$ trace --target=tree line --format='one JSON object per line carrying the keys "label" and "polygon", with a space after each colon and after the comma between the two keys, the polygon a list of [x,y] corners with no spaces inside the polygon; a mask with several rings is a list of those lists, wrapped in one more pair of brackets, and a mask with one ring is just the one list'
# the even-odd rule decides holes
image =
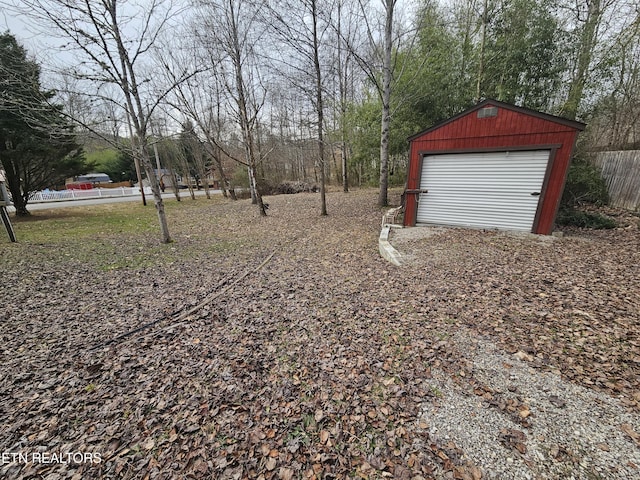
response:
{"label": "tree line", "polygon": [[[53,167],[61,174],[84,168],[77,138],[100,139],[122,158],[131,158],[149,180],[162,231],[162,242],[170,242],[158,178],[154,172],[154,155],[159,149],[163,164],[202,175],[214,172],[225,192],[246,181],[261,214],[267,215],[261,198],[267,184],[285,180],[301,180],[320,184],[320,214],[328,214],[324,185],[379,185],[378,204],[387,205],[387,186],[404,183],[407,159],[407,137],[455,114],[487,97],[585,122],[589,125],[582,142],[584,150],[637,147],[638,84],[640,63],[639,0],[192,0],[188,2],[150,0],[133,4],[118,0],[79,3],[71,0],[1,0],[2,5],[41,32],[54,32],[57,46],[67,54],[47,55],[46,66],[36,63],[9,32],[2,37],[2,94],[0,159],[10,178],[18,158],[30,164],[14,130],[22,127],[25,140],[59,149],[42,155],[52,160],[47,174],[54,184]],[[35,176],[20,169],[18,188],[10,185],[14,199],[36,185],[23,183]],[[38,81],[41,67],[55,80],[55,90],[45,90]]]}

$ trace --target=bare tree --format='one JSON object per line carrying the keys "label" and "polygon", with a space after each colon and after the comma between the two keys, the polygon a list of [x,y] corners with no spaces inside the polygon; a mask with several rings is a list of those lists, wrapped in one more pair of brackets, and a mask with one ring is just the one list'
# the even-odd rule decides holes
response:
{"label": "bare tree", "polygon": [[[266,91],[257,62],[256,49],[264,30],[259,21],[260,13],[265,7],[265,0],[195,0],[198,10],[198,17],[200,24],[204,29],[201,33],[202,46],[207,50],[207,56],[220,79],[230,100],[228,106],[240,129],[244,151],[244,160],[230,154],[228,155],[247,167],[253,200],[258,206],[261,215],[266,217],[266,210],[261,194],[262,183],[258,175],[258,165],[264,156],[260,151],[258,139],[259,118],[266,99]],[[223,147],[218,142],[217,147]]]}
{"label": "bare tree", "polygon": [[482,13],[480,18],[481,22],[480,34],[479,59],[476,86],[476,90],[474,98],[474,104],[480,101],[482,96],[485,65],[486,44],[487,34],[487,29],[489,22],[489,0],[484,0],[483,5]]}
{"label": "bare tree", "polygon": [[225,116],[223,112],[224,106],[223,102],[227,100],[224,96],[225,90],[221,74],[216,68],[219,62],[217,49],[209,48],[206,31],[202,36],[198,31],[200,27],[198,18],[191,28],[181,36],[182,40],[180,48],[175,48],[175,41],[166,46],[158,61],[166,66],[162,70],[168,84],[175,83],[176,66],[191,63],[203,65],[197,74],[183,82],[179,83],[166,100],[167,114],[181,124],[186,119],[193,124],[193,133],[202,139],[207,156],[212,160],[220,178],[220,184],[224,197],[230,196],[235,200],[235,191],[224,167],[223,158],[229,156],[222,139]]}
{"label": "bare tree", "polygon": [[151,0],[142,5],[116,0],[103,0],[99,2],[67,0],[22,0],[14,3],[14,8],[49,32],[53,26],[56,33],[66,42],[63,48],[77,53],[67,71],[70,75],[84,85],[84,92],[91,97],[106,100],[114,104],[125,113],[133,134],[134,156],[140,161],[151,187],[160,225],[162,244],[171,241],[158,179],[155,174],[151,160],[147,135],[151,116],[161,100],[180,82],[192,75],[186,66],[176,77],[176,82],[162,90],[154,90],[147,62],[158,39],[178,11],[171,0]]}
{"label": "bare tree", "polygon": [[[270,160],[267,166],[278,181],[287,180],[298,180],[304,182],[312,181],[317,183],[319,175],[317,157],[317,113],[314,106],[310,103],[309,92],[313,92],[313,85],[308,85],[314,77],[308,77],[304,82],[310,90],[305,95],[298,87],[298,82],[292,82],[292,75],[282,75],[277,77],[271,89],[269,111],[270,116],[268,149],[270,153]],[[283,67],[279,63],[278,71]]]}
{"label": "bare tree", "polygon": [[389,160],[389,146],[391,119],[391,91],[392,69],[393,30],[394,14],[397,0],[382,0],[383,2],[385,13],[382,61],[382,76],[381,93],[382,108],[380,162],[380,189],[378,199],[378,206],[386,206],[388,203],[387,190],[388,192],[388,180],[389,172],[388,168]]}
{"label": "bare tree", "polygon": [[313,106],[315,117],[321,201],[321,215],[327,215],[326,194],[326,171],[324,123],[325,119],[324,94],[324,69],[321,60],[320,52],[322,39],[329,25],[326,21],[322,22],[321,15],[328,16],[330,12],[320,12],[317,0],[307,0],[292,2],[286,1],[276,2],[269,12],[273,27],[282,46],[278,60],[282,67],[279,72],[284,75],[292,85],[304,95]]}
{"label": "bare tree", "polygon": [[382,10],[378,25],[373,24],[371,12],[375,12],[375,8],[369,0],[358,0],[361,21],[366,29],[367,44],[365,52],[361,46],[351,45],[349,47],[357,62],[373,85],[381,103],[380,154],[379,185],[378,206],[388,206],[389,159],[390,155],[391,99],[393,85],[395,64],[394,59],[394,50],[398,51],[398,45],[400,38],[396,31],[395,16],[399,0],[380,0]]}
{"label": "bare tree", "polygon": [[600,91],[604,94],[596,99],[592,115],[589,119],[588,132],[590,138],[589,142],[592,148],[603,149],[621,149],[638,148],[640,142],[640,11],[630,1],[626,6],[618,7],[620,17],[615,24],[622,25],[621,31],[611,38],[609,59],[606,63],[610,74],[601,76],[606,79],[605,84],[600,86]]}
{"label": "bare tree", "polygon": [[190,172],[196,181],[196,187],[199,191],[201,182],[205,191],[207,198],[211,199],[210,194],[208,177],[210,176],[210,169],[208,164],[206,151],[204,143],[196,134],[194,125],[189,121],[183,123],[180,139],[181,146],[187,160],[190,164]]}
{"label": "bare tree", "polygon": [[619,0],[577,0],[573,2],[567,2],[566,9],[569,13],[569,22],[574,26],[575,48],[574,65],[570,80],[567,98],[561,110],[561,114],[574,120],[580,109],[586,86],[591,76],[595,54],[604,33],[604,22],[607,17],[607,12],[615,7]]}
{"label": "bare tree", "polygon": [[[343,8],[343,0],[338,0],[336,7],[337,9],[335,21],[336,37],[336,72],[338,79],[338,86],[339,94],[338,103],[339,107],[338,109],[340,140],[341,166],[342,172],[342,186],[345,193],[349,191],[348,170],[348,166],[349,150],[347,144],[347,132],[346,123],[347,109],[349,98],[352,71],[351,64],[353,61],[353,55],[349,50],[348,45],[354,43],[353,36],[355,32],[353,17],[347,10],[348,20],[346,26],[344,23],[345,12]],[[345,42],[344,38],[349,39]]]}

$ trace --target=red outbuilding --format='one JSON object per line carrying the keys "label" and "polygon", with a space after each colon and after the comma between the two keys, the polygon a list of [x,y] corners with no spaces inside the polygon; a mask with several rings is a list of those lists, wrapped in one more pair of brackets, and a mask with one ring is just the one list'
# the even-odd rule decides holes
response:
{"label": "red outbuilding", "polygon": [[410,153],[405,202],[404,226],[443,225],[477,228],[491,228],[549,234],[553,229],[577,135],[586,126],[582,123],[493,100],[485,100],[470,109],[410,138]]}

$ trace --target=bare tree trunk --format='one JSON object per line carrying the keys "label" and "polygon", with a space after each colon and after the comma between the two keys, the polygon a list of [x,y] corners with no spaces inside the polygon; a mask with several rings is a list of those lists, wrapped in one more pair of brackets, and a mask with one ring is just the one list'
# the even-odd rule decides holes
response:
{"label": "bare tree trunk", "polygon": [[136,147],[136,140],[134,135],[132,126],[131,117],[128,111],[126,113],[128,132],[129,130],[131,152],[134,162],[135,169],[142,200],[142,204],[145,206],[147,205],[146,198],[143,181],[140,158],[138,151]]}
{"label": "bare tree trunk", "polygon": [[388,205],[388,179],[389,149],[391,114],[390,100],[391,96],[392,67],[391,63],[392,55],[392,46],[393,20],[394,10],[397,0],[384,0],[386,12],[385,20],[384,41],[383,61],[382,76],[382,90],[381,94],[382,106],[381,136],[380,145],[380,187],[378,199],[378,205],[383,207]]}
{"label": "bare tree trunk", "polygon": [[243,71],[243,66],[238,26],[236,22],[236,13],[232,2],[229,2],[230,11],[229,20],[229,25],[232,45],[231,52],[235,76],[235,91],[241,129],[245,146],[246,158],[249,171],[250,182],[253,186],[253,191],[255,195],[255,199],[261,216],[266,216],[266,211],[260,191],[260,187],[256,178],[257,162],[257,158],[255,147],[253,122],[248,113],[248,101],[245,90],[245,83]]}
{"label": "bare tree trunk", "polygon": [[342,24],[341,20],[342,14],[342,2],[338,2],[337,7],[337,32],[338,40],[337,51],[338,57],[337,72],[339,84],[340,110],[340,145],[341,157],[342,179],[343,192],[348,193],[347,153],[346,132],[347,88],[348,80],[348,74],[347,63],[345,60],[344,68],[342,62],[342,46],[343,42],[342,33]]}
{"label": "bare tree trunk", "polygon": [[218,171],[218,174],[220,178],[220,187],[222,191],[224,198],[228,198],[230,195],[228,191],[228,187],[229,182],[224,171],[221,159],[218,151],[218,154],[213,156],[216,167]]}
{"label": "bare tree trunk", "polygon": [[6,162],[6,164],[0,164],[0,167],[4,166],[6,173],[6,179],[12,199],[15,210],[15,215],[23,217],[31,215],[27,208],[27,203],[22,191],[20,181],[20,172],[15,171],[14,166],[11,162]]}
{"label": "bare tree trunk", "polygon": [[157,176],[155,174],[146,146],[140,148],[140,153],[143,166],[147,177],[150,183],[153,195],[161,231],[161,239],[162,243],[170,243],[171,239],[169,232],[166,216],[159,183]]}
{"label": "bare tree trunk", "polygon": [[177,176],[174,169],[170,167],[170,174],[172,182],[172,189],[175,197],[177,201],[181,201],[181,199],[178,182],[177,177]]}
{"label": "bare tree trunk", "polygon": [[180,152],[180,159],[182,174],[181,176],[188,190],[192,200],[195,200],[195,195],[192,183],[191,182],[191,178],[190,171],[187,158],[184,152]]}
{"label": "bare tree trunk", "polygon": [[121,87],[125,97],[128,112],[135,128],[135,132],[138,136],[140,158],[153,192],[154,202],[158,216],[161,232],[161,243],[167,243],[171,242],[163,201],[161,195],[158,179],[154,173],[148,153],[147,136],[147,129],[148,116],[142,102],[136,77],[136,73],[131,59],[121,36],[116,8],[117,0],[112,0],[105,3],[110,15],[112,32],[117,46],[118,55],[121,63],[122,81]]}
{"label": "bare tree trunk", "polygon": [[476,103],[479,102],[482,94],[482,89],[484,77],[485,55],[486,35],[488,20],[488,0],[484,0],[484,4],[482,18],[481,36],[480,47],[480,57],[479,62],[477,79],[476,86],[476,92],[474,100]]}
{"label": "bare tree trunk", "polygon": [[211,199],[208,177],[209,177],[206,167],[205,162],[203,149],[201,144],[198,144],[197,154],[195,159],[199,177],[200,177],[207,199]]}
{"label": "bare tree trunk", "polygon": [[228,180],[226,180],[227,186],[228,191],[232,200],[236,201],[237,199],[236,193],[235,190],[235,186]]}
{"label": "bare tree trunk", "polygon": [[257,203],[256,184],[255,177],[255,173],[253,169],[249,166],[247,168],[247,172],[249,179],[249,185],[252,204],[256,205]]}
{"label": "bare tree trunk", "polygon": [[313,27],[313,59],[315,72],[316,88],[316,104],[317,118],[318,140],[318,146],[320,169],[320,185],[321,207],[321,215],[326,217],[327,213],[326,197],[325,172],[324,134],[323,136],[324,124],[324,114],[322,88],[322,76],[319,58],[319,48],[317,24],[318,24],[317,4],[316,0],[311,0],[311,8]]}
{"label": "bare tree trunk", "polygon": [[587,6],[587,15],[584,21],[580,37],[576,68],[574,75],[571,82],[567,100],[562,109],[563,116],[571,119],[575,119],[580,106],[593,55],[595,44],[596,46],[598,28],[602,18],[603,12],[603,8],[601,8],[601,0],[586,0]]}

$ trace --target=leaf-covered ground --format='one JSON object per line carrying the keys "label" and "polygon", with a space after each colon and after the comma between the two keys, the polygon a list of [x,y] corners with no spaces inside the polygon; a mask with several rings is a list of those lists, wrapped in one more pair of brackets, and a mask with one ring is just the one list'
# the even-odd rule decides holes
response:
{"label": "leaf-covered ground", "polygon": [[[269,197],[269,217],[261,218],[249,201],[209,202],[202,199],[170,216],[174,244],[157,247],[157,235],[99,232],[82,238],[0,245],[3,288],[0,292],[0,449],[4,453],[40,454],[37,462],[3,457],[0,474],[7,478],[384,478],[481,478],[485,472],[470,462],[455,445],[435,442],[419,418],[425,402],[438,400],[431,381],[432,369],[447,372],[477,395],[486,395],[452,338],[462,328],[493,342],[508,353],[519,353],[534,369],[559,371],[564,378],[620,399],[626,409],[640,411],[640,235],[636,218],[627,219],[626,228],[600,232],[571,231],[561,240],[450,228],[420,239],[397,239],[394,245],[413,260],[398,268],[380,259],[377,242],[382,211],[375,207],[376,192],[365,190],[328,195],[329,217],[320,217],[317,193]],[[41,460],[73,452],[98,455],[100,462]],[[640,442],[635,426],[627,426],[629,442]],[[501,441],[509,442],[518,436],[507,431]]]}

